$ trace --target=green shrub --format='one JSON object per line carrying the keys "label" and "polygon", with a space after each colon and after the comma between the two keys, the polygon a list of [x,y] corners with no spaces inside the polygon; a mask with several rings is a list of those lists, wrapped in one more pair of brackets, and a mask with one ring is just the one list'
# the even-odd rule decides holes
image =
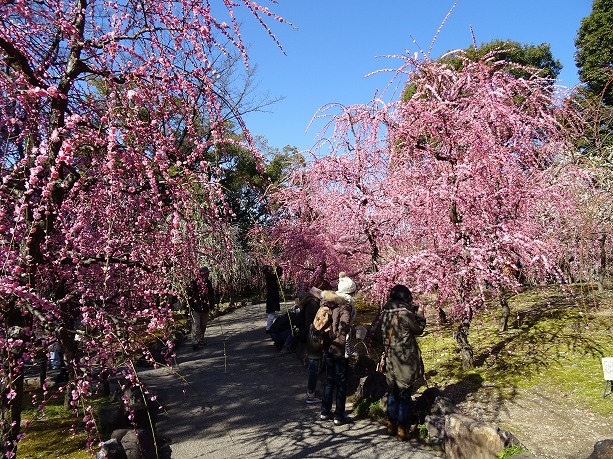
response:
{"label": "green shrub", "polygon": [[506,448],[505,449],[501,454],[497,456],[497,459],[504,459],[509,458],[513,456],[518,455],[522,453],[527,451],[526,449],[519,445],[513,445]]}

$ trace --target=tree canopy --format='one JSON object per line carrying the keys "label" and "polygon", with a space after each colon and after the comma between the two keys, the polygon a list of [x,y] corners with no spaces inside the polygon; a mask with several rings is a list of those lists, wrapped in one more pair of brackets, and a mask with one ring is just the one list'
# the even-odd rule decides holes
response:
{"label": "tree canopy", "polygon": [[[96,366],[111,375],[122,373],[128,382],[138,384],[132,360],[140,356],[153,361],[148,345],[157,340],[167,357],[171,357],[172,298],[182,296],[181,289],[202,263],[230,264],[234,240],[229,229],[232,212],[222,188],[222,172],[208,154],[213,151],[220,157],[240,144],[256,164],[263,162],[242,122],[232,92],[226,90],[220,60],[237,55],[247,64],[247,56],[236,17],[240,10],[266,28],[265,21],[281,20],[264,7],[251,2],[99,1],[43,2],[3,2],[0,7],[0,239],[1,251],[0,290],[0,390],[1,394],[0,445],[4,458],[14,456],[19,433],[25,362],[48,350],[49,338],[58,340],[64,350],[70,378],[64,394],[74,407],[95,388],[89,384]],[[238,139],[227,132],[228,114],[244,134]]]}
{"label": "tree canopy", "polygon": [[414,65],[407,84],[414,88],[413,96],[387,105],[378,100],[368,105],[340,107],[334,117],[333,134],[326,143],[333,146],[332,154],[313,160],[292,174],[290,184],[276,195],[285,212],[275,231],[285,250],[289,272],[311,284],[324,269],[329,279],[346,270],[358,278],[369,298],[381,301],[395,283],[409,284],[416,293],[434,295],[437,308],[445,307],[456,319],[471,317],[473,311],[486,304],[486,291],[517,287],[517,280],[508,272],[508,266],[520,259],[526,274],[541,281],[549,275],[558,276],[555,261],[563,246],[559,227],[577,208],[573,192],[578,182],[572,165],[563,166],[557,159],[569,146],[560,118],[562,107],[555,103],[547,79],[535,74],[523,79],[511,75],[504,61],[491,62],[486,55],[480,60],[457,53],[463,64],[452,70],[445,62],[408,62],[404,71]]}
{"label": "tree canopy", "polygon": [[[461,58],[453,53],[444,55],[439,61],[450,63],[457,69],[462,66],[467,58],[474,61],[477,61],[489,55],[493,56],[492,61],[503,61],[520,65],[521,66],[539,70],[536,74],[541,77],[546,79],[555,80],[559,74],[562,68],[561,62],[553,57],[550,45],[546,43],[542,43],[538,45],[528,44],[523,44],[516,41],[496,39],[489,42],[484,43],[477,47],[472,46],[463,50]],[[531,76],[534,72],[514,66],[509,68],[510,73],[516,77],[526,78]]]}
{"label": "tree canopy", "polygon": [[588,89],[600,97],[605,105],[613,105],[613,0],[594,0],[591,13],[587,17],[583,18],[575,40],[576,49],[575,58],[576,64],[579,70],[579,79],[587,85]]}

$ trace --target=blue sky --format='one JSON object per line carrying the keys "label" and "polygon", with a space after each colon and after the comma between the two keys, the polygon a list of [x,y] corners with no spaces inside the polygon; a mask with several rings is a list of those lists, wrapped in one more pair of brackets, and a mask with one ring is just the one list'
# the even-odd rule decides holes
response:
{"label": "blue sky", "polygon": [[[272,30],[284,48],[285,56],[252,19],[243,22],[243,39],[250,44],[250,63],[257,66],[258,93],[269,93],[271,98],[284,97],[280,102],[266,108],[267,112],[250,114],[245,118],[252,135],[264,135],[271,147],[295,146],[302,150],[311,148],[321,123],[317,123],[306,132],[307,126],[318,109],[328,103],[354,104],[370,102],[377,90],[384,90],[393,74],[385,73],[366,78],[369,73],[382,69],[399,67],[401,61],[387,59],[381,56],[428,51],[439,27],[454,4],[453,0],[278,0],[277,5],[260,0],[274,12],[292,23],[296,28],[283,24],[272,24]],[[443,26],[430,51],[431,58],[435,59],[448,50],[469,47],[472,43],[471,26],[478,45],[496,38],[518,41],[527,44],[550,43],[553,55],[564,65],[558,83],[569,88],[579,83],[573,56],[575,51],[574,40],[582,18],[590,13],[593,0],[460,0]]]}

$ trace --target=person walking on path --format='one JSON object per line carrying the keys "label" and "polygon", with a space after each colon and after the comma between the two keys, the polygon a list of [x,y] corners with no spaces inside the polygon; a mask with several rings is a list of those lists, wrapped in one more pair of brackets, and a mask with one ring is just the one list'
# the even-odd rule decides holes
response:
{"label": "person walking on path", "polygon": [[[352,311],[351,305],[342,297],[331,291],[321,291],[321,306],[328,306],[331,310],[331,329],[327,334],[328,340],[324,342],[324,357],[326,368],[326,380],[323,392],[320,420],[334,420],[334,424],[338,426],[352,422],[345,415],[345,407],[348,377],[348,360],[345,356],[345,348],[346,338],[349,331]],[[336,400],[334,413],[332,411],[333,397],[335,392]]]}
{"label": "person walking on path", "polygon": [[387,411],[388,422],[387,431],[389,435],[397,435],[401,441],[406,440],[409,426],[408,424],[412,401],[411,397],[416,388],[415,384],[424,374],[424,367],[419,346],[415,337],[422,334],[426,324],[426,320],[421,310],[413,304],[413,299],[410,291],[405,285],[395,285],[390,291],[388,300],[382,310],[381,330],[386,348],[386,359],[385,372],[388,388]]}
{"label": "person walking on path", "polygon": [[280,311],[280,291],[279,280],[282,274],[282,268],[277,266],[276,271],[270,265],[266,265],[263,269],[266,292],[266,309],[267,317],[266,332],[269,332],[275,318],[275,313]]}
{"label": "person walking on path", "polygon": [[194,350],[197,350],[199,346],[207,344],[203,341],[207,326],[211,307],[215,304],[214,292],[211,280],[209,278],[209,268],[205,266],[199,269],[197,277],[190,282],[187,290],[188,304],[190,309],[192,320],[192,345]]}

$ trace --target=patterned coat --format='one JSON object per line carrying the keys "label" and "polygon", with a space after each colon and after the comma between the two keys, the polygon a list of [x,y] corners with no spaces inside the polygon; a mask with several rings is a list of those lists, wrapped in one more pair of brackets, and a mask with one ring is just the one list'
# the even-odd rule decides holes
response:
{"label": "patterned coat", "polygon": [[421,311],[413,312],[411,306],[405,303],[397,301],[390,301],[384,305],[382,313],[381,328],[384,347],[388,348],[385,371],[387,383],[390,388],[396,384],[400,390],[412,388],[413,384],[424,375],[424,367],[420,350],[415,337],[422,334],[426,324],[426,319]]}

